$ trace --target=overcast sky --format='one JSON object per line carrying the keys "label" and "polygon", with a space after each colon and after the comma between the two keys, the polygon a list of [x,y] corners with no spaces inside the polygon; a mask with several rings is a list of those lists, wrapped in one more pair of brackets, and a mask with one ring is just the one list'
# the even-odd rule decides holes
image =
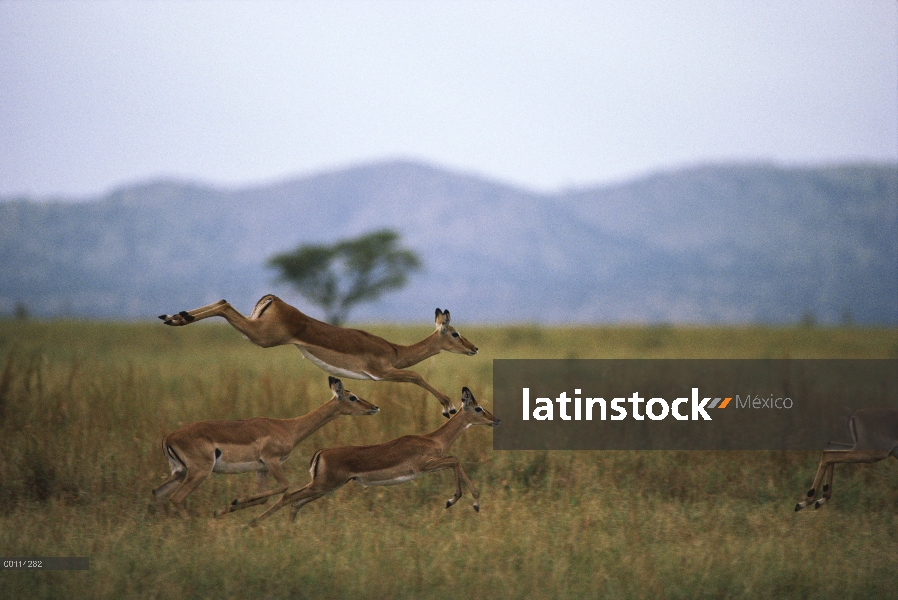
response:
{"label": "overcast sky", "polygon": [[467,171],[542,191],[622,180],[654,171],[709,162],[762,161],[801,165],[866,160],[898,162],[898,4],[895,0],[721,1],[453,2],[14,2],[0,0],[0,195],[86,195],[104,192],[115,186],[164,176],[237,187],[389,158],[410,158]]}

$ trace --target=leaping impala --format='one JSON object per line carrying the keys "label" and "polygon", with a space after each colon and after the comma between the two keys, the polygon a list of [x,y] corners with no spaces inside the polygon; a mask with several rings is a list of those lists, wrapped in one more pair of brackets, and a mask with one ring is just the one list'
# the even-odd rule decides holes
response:
{"label": "leaping impala", "polygon": [[372,415],[380,411],[378,407],[345,389],[339,379],[329,376],[329,385],[333,393],[331,400],[303,416],[290,419],[254,418],[242,420],[227,420],[196,422],[182,427],[170,433],[164,438],[162,446],[171,468],[171,477],[152,492],[159,504],[171,496],[171,502],[183,517],[188,517],[184,501],[212,472],[228,474],[250,472],[258,472],[260,488],[265,485],[267,472],[277,480],[278,487],[235,501],[227,507],[216,512],[217,516],[241,508],[243,503],[258,504],[267,502],[268,497],[288,491],[288,482],[281,467],[297,444],[325,424],[343,415]]}
{"label": "leaping impala", "polygon": [[[854,444],[830,442],[824,451],[811,489],[807,491],[805,500],[795,505],[796,512],[813,503],[816,510],[832,497],[832,486],[835,463],[874,463],[892,456],[898,459],[898,409],[874,408],[857,410],[849,419],[849,428]],[[814,501],[822,483],[822,497]]]}
{"label": "leaping impala", "polygon": [[320,450],[311,458],[310,471],[313,480],[301,489],[283,494],[279,501],[248,524],[252,527],[292,501],[291,521],[295,519],[298,511],[302,506],[319,498],[353,480],[365,486],[398,484],[432,472],[454,468],[456,487],[454,496],[447,501],[446,509],[455,504],[462,495],[461,482],[465,483],[474,498],[473,508],[479,512],[479,492],[470,480],[456,457],[445,454],[461,433],[473,425],[498,426],[499,420],[478,404],[467,386],[462,391],[462,410],[439,428],[429,434],[404,436],[378,445],[339,447]]}
{"label": "leaping impala", "polygon": [[167,325],[180,326],[211,317],[223,317],[251,342],[264,348],[294,344],[304,356],[327,373],[340,377],[413,383],[426,389],[438,399],[443,407],[443,415],[448,417],[456,411],[448,396],[433,388],[417,373],[406,368],[444,351],[474,356],[479,349],[450,326],[450,313],[437,308],[435,312],[436,331],[425,339],[408,346],[398,345],[361,330],[338,327],[313,319],[273,295],[266,295],[258,301],[249,317],[245,317],[224,300],[194,310],[159,316]]}

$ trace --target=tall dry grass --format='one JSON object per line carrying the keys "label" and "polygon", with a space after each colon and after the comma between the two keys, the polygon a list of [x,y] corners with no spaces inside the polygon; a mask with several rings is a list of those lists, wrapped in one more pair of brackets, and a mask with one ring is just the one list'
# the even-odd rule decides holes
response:
{"label": "tall dry grass", "polygon": [[[187,500],[194,517],[187,522],[151,505],[149,492],[169,475],[159,444],[164,433],[192,420],[300,415],[329,399],[325,375],[290,348],[259,349],[227,326],[208,323],[174,329],[156,324],[0,322],[0,556],[90,556],[89,572],[0,572],[1,597],[366,597],[753,597],[888,597],[898,588],[898,466],[893,461],[839,468],[832,502],[819,511],[791,511],[814,475],[817,453],[751,452],[493,452],[488,428],[471,428],[453,448],[482,493],[480,515],[472,511],[468,494],[449,511],[443,508],[454,487],[448,471],[389,488],[347,487],[302,509],[292,525],[285,510],[252,531],[244,526],[256,508],[213,520],[212,510],[255,487],[252,475],[212,476]],[[491,406],[492,358],[753,357],[898,357],[898,332],[892,329],[608,327],[551,329],[525,326],[461,328],[481,349],[479,356],[440,355],[415,367],[435,386],[456,397],[466,384],[487,407]],[[346,386],[383,408],[374,417],[343,417],[318,431],[298,447],[286,467],[294,487],[308,482],[307,459],[319,447],[378,442],[405,434],[432,430],[442,422],[439,403],[415,385],[345,381]],[[389,339],[409,343],[429,333],[426,327],[370,327]]]}

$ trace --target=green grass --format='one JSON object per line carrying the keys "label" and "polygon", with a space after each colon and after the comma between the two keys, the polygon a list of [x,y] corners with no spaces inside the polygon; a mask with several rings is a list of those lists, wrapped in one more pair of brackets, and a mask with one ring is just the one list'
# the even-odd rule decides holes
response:
{"label": "green grass", "polygon": [[[0,572],[0,597],[288,597],[292,598],[625,597],[889,597],[898,584],[898,465],[893,461],[837,468],[834,499],[819,511],[792,512],[813,477],[819,455],[813,452],[493,452],[488,428],[472,428],[460,438],[453,450],[481,491],[481,513],[474,513],[468,493],[451,510],[443,508],[454,487],[451,472],[437,473],[393,488],[363,488],[352,484],[303,508],[292,525],[283,510],[254,530],[244,525],[260,508],[212,519],[213,510],[255,487],[253,475],[211,476],[187,501],[193,517],[185,522],[169,510],[153,510],[149,492],[169,476],[159,443],[166,432],[191,421],[256,416],[290,417],[304,413],[330,398],[325,375],[292,348],[257,349],[226,325],[205,323],[180,329],[148,324],[0,321],[0,556],[90,556],[89,572]],[[636,327],[543,328],[519,327],[462,327],[462,333],[481,348],[479,356],[440,355],[414,367],[435,386],[456,398],[466,384],[483,404],[491,408],[492,358],[766,358],[877,358],[898,356],[898,331],[891,329]],[[308,457],[320,447],[380,442],[404,434],[431,430],[442,422],[438,401],[416,386],[344,380],[347,387],[383,408],[377,417],[344,417],[319,430],[297,448],[286,467],[294,488],[306,484]],[[430,333],[427,327],[372,326],[370,331],[408,344]]]}

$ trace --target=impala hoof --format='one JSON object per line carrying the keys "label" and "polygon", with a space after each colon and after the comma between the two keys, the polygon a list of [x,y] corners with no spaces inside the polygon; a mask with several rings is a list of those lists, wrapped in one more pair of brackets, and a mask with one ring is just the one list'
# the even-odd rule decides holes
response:
{"label": "impala hoof", "polygon": [[452,504],[451,500],[450,500],[446,502],[446,509],[450,508],[452,505]]}
{"label": "impala hoof", "polygon": [[453,408],[449,410],[449,414],[452,415],[456,414],[457,413],[457,409]]}
{"label": "impala hoof", "polygon": [[801,504],[802,503],[796,503],[794,510],[796,512],[800,511],[803,507]]}
{"label": "impala hoof", "polygon": [[479,505],[475,503],[473,506],[474,510],[479,513]]}

